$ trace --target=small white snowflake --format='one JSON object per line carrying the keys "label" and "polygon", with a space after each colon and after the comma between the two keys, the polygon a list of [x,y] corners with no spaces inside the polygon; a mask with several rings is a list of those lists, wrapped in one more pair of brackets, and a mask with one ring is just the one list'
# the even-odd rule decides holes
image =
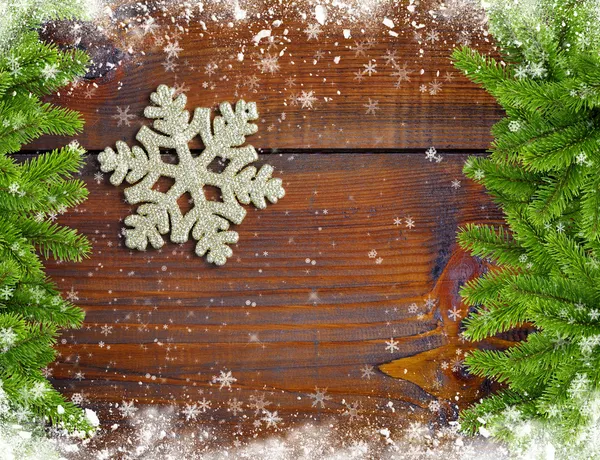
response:
{"label": "small white snowflake", "polygon": [[184,409],[180,410],[183,416],[184,414],[186,421],[195,420],[196,420],[200,412],[200,410],[197,404],[186,404]]}
{"label": "small white snowflake", "polygon": [[317,387],[315,387],[315,393],[309,394],[309,398],[313,399],[312,406],[312,407],[316,407],[320,404],[320,407],[324,407],[326,401],[331,399],[331,397],[327,395],[326,396],[327,388],[321,390]]}
{"label": "small white snowflake", "polygon": [[267,410],[263,410],[264,416],[260,419],[265,422],[266,422],[268,428],[272,427],[277,428],[278,424],[282,421],[282,418],[278,416],[278,412],[276,411],[271,412]]}
{"label": "small white snowflake", "polygon": [[179,56],[179,52],[183,50],[179,45],[178,41],[173,41],[175,42],[169,42],[163,49],[163,51],[167,54],[167,58],[169,59],[178,58]]}
{"label": "small white snowflake", "polygon": [[322,33],[322,31],[319,25],[320,24],[315,23],[313,24],[309,24],[305,30],[304,28],[304,31],[307,35],[307,39],[309,40],[313,39],[318,40],[318,36]]}
{"label": "small white snowflake", "polygon": [[369,60],[367,64],[363,64],[363,67],[366,69],[362,71],[362,72],[370,77],[373,73],[377,73],[377,70],[374,69],[377,67],[377,63],[376,65],[373,60]]}
{"label": "small white snowflake", "polygon": [[220,376],[213,376],[212,382],[220,384],[219,390],[226,388],[231,389],[232,384],[236,382],[237,378],[233,377],[231,371],[220,371]]}
{"label": "small white snowflake", "polygon": [[7,300],[11,298],[13,294],[14,290],[15,289],[8,286],[3,286],[0,290],[0,298],[4,300]]}
{"label": "small white snowflake", "polygon": [[255,65],[260,69],[261,73],[268,73],[275,74],[279,69],[278,56],[268,53],[261,57],[260,59]]}
{"label": "small white snowflake", "polygon": [[43,77],[47,80],[56,78],[57,75],[59,71],[57,64],[52,64],[46,63],[45,67],[41,70],[41,73]]}
{"label": "small white snowflake", "polygon": [[509,131],[514,132],[516,132],[520,130],[521,128],[521,124],[520,122],[516,120],[513,120],[509,122],[508,127]]}
{"label": "small white snowflake", "polygon": [[14,195],[19,194],[20,190],[20,186],[18,183],[14,182],[8,186],[8,192],[12,195]]}
{"label": "small white snowflake", "polygon": [[428,90],[430,95],[436,95],[440,92],[441,92],[442,87],[442,83],[440,82],[436,79],[433,80],[433,81],[428,84],[429,85]]}
{"label": "small white snowflake", "polygon": [[349,417],[350,422],[351,421],[357,418],[360,418],[359,412],[360,406],[360,402],[356,401],[351,404],[344,402],[345,409],[343,410],[342,415],[345,416]]}
{"label": "small white snowflake", "polygon": [[130,121],[136,118],[136,115],[129,113],[130,107],[131,106],[127,106],[124,110],[119,106],[117,106],[117,114],[113,114],[112,118],[117,120],[117,126],[119,127],[124,124],[126,126],[130,126]]}
{"label": "small white snowflake", "polygon": [[374,366],[370,365],[365,365],[360,369],[362,374],[361,378],[370,380],[372,376],[374,376],[375,375]]}
{"label": "small white snowflake", "polygon": [[425,155],[427,160],[432,161],[437,158],[437,151],[435,147],[431,147],[426,150]]}
{"label": "small white snowflake", "polygon": [[260,396],[252,395],[251,394],[249,398],[250,402],[249,406],[250,408],[255,410],[255,415],[258,415],[261,411],[265,410],[266,407],[271,404],[271,402],[267,400],[265,400],[265,398],[264,394],[260,394]]}
{"label": "small white snowflake", "polygon": [[485,174],[483,170],[481,169],[477,169],[474,173],[474,178],[479,181],[483,179],[485,176]]}
{"label": "small white snowflake", "polygon": [[385,349],[390,351],[390,353],[394,353],[397,350],[399,350],[398,343],[399,345],[399,342],[394,340],[394,338],[390,338],[390,340],[385,342],[387,344],[386,345]]}
{"label": "small white snowflake", "polygon": [[429,295],[425,301],[425,307],[429,310],[433,309],[436,305],[438,300],[433,298],[430,296]]}
{"label": "small white snowflake", "polygon": [[364,56],[365,56],[366,52],[368,49],[368,44],[365,42],[355,42],[355,47],[353,48],[355,52],[355,57]]}
{"label": "small white snowflake", "polygon": [[12,348],[15,344],[18,336],[14,331],[12,327],[7,327],[5,328],[0,328],[0,350],[5,353]]}
{"label": "small white snowflake", "polygon": [[403,82],[407,81],[405,82],[411,81],[410,75],[411,71],[407,70],[406,66],[408,65],[404,64],[402,67],[396,66],[395,68],[395,72],[392,73],[391,76],[397,78],[397,80],[394,86],[399,89]]}
{"label": "small white snowflake", "polygon": [[138,409],[135,406],[133,401],[122,401],[122,402],[118,409],[120,411],[123,418],[129,417],[133,416]]}
{"label": "small white snowflake", "polygon": [[395,65],[396,63],[397,54],[396,50],[393,50],[387,49],[384,55],[383,54],[383,59],[385,59],[385,65]]}
{"label": "small white snowflake", "polygon": [[370,98],[368,98],[368,103],[362,105],[367,109],[365,113],[368,115],[369,114],[376,115],[376,112],[381,108],[377,105],[379,104],[377,100],[373,100]]}
{"label": "small white snowflake", "polygon": [[454,304],[451,310],[449,308],[448,313],[448,315],[451,320],[456,322],[458,319],[462,318],[462,316],[460,310]]}
{"label": "small white snowflake", "polygon": [[305,108],[312,109],[314,102],[318,99],[314,96],[314,92],[312,90],[310,91],[302,91],[302,94],[297,98],[299,103],[301,104],[301,108]]}
{"label": "small white snowflake", "polygon": [[425,38],[425,41],[427,41],[431,43],[433,43],[439,40],[439,33],[437,30],[433,29],[432,29],[428,31]]}
{"label": "small white snowflake", "polygon": [[541,78],[545,77],[547,73],[546,69],[542,63],[531,63],[528,68],[529,74],[534,78]]}
{"label": "small white snowflake", "polygon": [[233,398],[227,401],[228,408],[227,411],[232,412],[235,417],[238,413],[243,412],[243,406],[242,408],[243,403],[236,398]]}
{"label": "small white snowflake", "polygon": [[431,400],[428,405],[428,409],[432,412],[439,412],[441,409],[441,405],[439,401],[437,400]]}
{"label": "small white snowflake", "polygon": [[202,412],[206,412],[209,408],[210,409],[211,404],[212,404],[210,400],[206,400],[206,398],[203,398],[201,402],[200,400],[197,405],[199,410],[202,410]]}

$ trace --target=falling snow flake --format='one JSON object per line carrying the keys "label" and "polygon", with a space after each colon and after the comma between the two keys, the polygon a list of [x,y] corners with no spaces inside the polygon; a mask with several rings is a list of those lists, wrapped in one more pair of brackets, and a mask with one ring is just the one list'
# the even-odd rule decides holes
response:
{"label": "falling snow flake", "polygon": [[173,42],[169,42],[163,49],[163,51],[167,54],[167,58],[170,59],[178,58],[179,56],[179,52],[183,50],[184,49],[179,46],[178,40]]}
{"label": "falling snow flake", "polygon": [[367,109],[365,113],[368,114],[376,115],[376,111],[381,109],[378,105],[379,104],[377,100],[373,100],[370,98],[368,98],[368,103],[363,105],[366,109]]}
{"label": "falling snow flake", "polygon": [[59,68],[58,68],[57,64],[52,64],[46,63],[45,67],[41,70],[41,75],[47,80],[51,79],[55,79],[59,72]]}
{"label": "falling snow flake", "polygon": [[312,90],[310,91],[302,91],[301,95],[297,97],[298,102],[301,104],[301,108],[305,108],[312,109],[314,103],[317,99],[314,95],[313,91]]}
{"label": "falling snow flake", "polygon": [[374,69],[378,66],[371,60],[370,59],[368,63],[363,65],[363,67],[366,69],[362,71],[363,74],[367,74],[369,77],[372,76],[373,73],[377,73],[377,70]]}
{"label": "falling snow flake", "polygon": [[232,412],[235,417],[238,413],[243,412],[243,402],[237,399],[238,398],[233,398],[229,400],[228,400],[227,404],[228,406],[227,411]]}
{"label": "falling snow flake", "polygon": [[67,291],[67,300],[74,302],[79,300],[78,293],[78,291],[75,291],[73,285],[69,291]]}
{"label": "falling snow flake", "polygon": [[220,371],[219,376],[213,376],[212,383],[219,383],[220,385],[219,389],[227,388],[231,390],[232,384],[236,382],[237,378],[233,377],[231,371]]}
{"label": "falling snow flake", "polygon": [[370,365],[365,365],[360,369],[361,373],[361,378],[370,380],[372,376],[374,376],[375,375],[374,366]]}
{"label": "falling snow flake", "polygon": [[263,73],[269,73],[274,74],[278,72],[280,67],[278,61],[278,56],[267,53],[257,62],[255,64],[259,69]]}
{"label": "falling snow flake", "polygon": [[123,125],[130,126],[130,121],[136,118],[136,115],[129,113],[130,107],[131,106],[127,106],[124,110],[120,106],[116,106],[117,114],[112,115],[112,118],[117,120],[117,126],[119,127]]}
{"label": "falling snow flake", "polygon": [[206,398],[203,398],[201,402],[200,400],[197,404],[198,409],[202,411],[202,412],[206,412],[209,408],[210,410],[211,404],[212,404],[210,400],[206,400]]}
{"label": "falling snow flake", "polygon": [[430,95],[437,95],[442,89],[442,83],[436,79],[431,82],[429,82],[428,86],[428,90]]}
{"label": "falling snow flake", "polygon": [[278,424],[282,421],[282,418],[278,416],[278,412],[277,411],[273,411],[273,412],[267,410],[263,410],[263,412],[264,416],[260,419],[263,421],[267,424],[267,428],[268,428],[272,427],[277,428]]}
{"label": "falling snow flake", "polygon": [[407,64],[403,64],[403,67],[397,66],[394,67],[395,71],[391,73],[391,76],[396,78],[397,80],[395,84],[395,88],[399,88],[403,82],[407,82],[411,81],[410,75],[411,71],[410,71],[406,68]]}
{"label": "falling snow flake", "polygon": [[186,404],[184,408],[181,412],[181,413],[184,417],[185,415],[186,421],[195,420],[196,420],[200,412],[200,409],[197,404],[193,403],[195,404]]}
{"label": "falling snow flake", "polygon": [[319,24],[309,24],[306,29],[303,29],[307,36],[308,41],[309,40],[313,39],[318,40],[318,36],[322,33],[322,31],[319,25]]}
{"label": "falling snow flake", "polygon": [[389,351],[391,352],[389,353],[393,353],[398,350],[399,350],[398,343],[399,345],[399,342],[394,340],[394,338],[390,338],[390,340],[385,342],[387,344],[386,345],[385,349]]}
{"label": "falling snow flake", "polygon": [[315,387],[315,393],[314,393],[308,395],[312,400],[313,398],[312,407],[318,407],[320,404],[320,407],[324,407],[326,401],[331,399],[331,397],[327,395],[326,396],[327,388],[323,389],[319,389],[318,387]]}
{"label": "falling snow flake", "polygon": [[360,406],[360,402],[356,401],[351,404],[346,403],[344,402],[345,409],[343,410],[342,415],[345,416],[349,417],[350,422],[351,421],[357,418],[360,418],[359,412]]}
{"label": "falling snow flake", "polygon": [[385,64],[394,66],[396,64],[397,54],[396,50],[393,50],[387,49],[384,55],[382,56],[385,61]]}
{"label": "falling snow flake", "polygon": [[457,307],[453,305],[452,309],[450,309],[448,310],[448,314],[449,318],[453,321],[457,321],[458,319],[462,318],[461,312],[460,311]]}
{"label": "falling snow flake", "polygon": [[135,406],[133,401],[122,401],[122,402],[118,409],[121,413],[122,417],[124,417],[124,418],[133,416],[138,409]]}

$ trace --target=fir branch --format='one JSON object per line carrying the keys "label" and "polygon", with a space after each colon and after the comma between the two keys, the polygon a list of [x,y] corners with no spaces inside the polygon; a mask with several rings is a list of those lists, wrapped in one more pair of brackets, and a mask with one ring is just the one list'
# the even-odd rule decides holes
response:
{"label": "fir branch", "polygon": [[484,258],[490,258],[502,264],[513,266],[519,266],[519,259],[525,252],[523,248],[501,227],[496,228],[488,225],[478,225],[468,224],[464,227],[459,229],[458,240],[461,248],[468,250],[474,255]]}
{"label": "fir branch", "polygon": [[465,75],[474,82],[483,86],[490,92],[494,92],[498,84],[502,83],[508,78],[512,77],[511,72],[492,58],[487,57],[476,51],[465,46],[453,51],[452,57],[454,64],[458,69],[462,70]]}
{"label": "fir branch", "polygon": [[595,174],[587,179],[582,186],[581,199],[581,230],[586,239],[591,240],[600,240],[600,174]]}

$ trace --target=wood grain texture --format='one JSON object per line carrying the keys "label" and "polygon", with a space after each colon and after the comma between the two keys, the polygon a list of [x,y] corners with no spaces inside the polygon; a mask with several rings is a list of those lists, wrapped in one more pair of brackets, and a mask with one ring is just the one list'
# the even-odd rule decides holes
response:
{"label": "wood grain texture", "polygon": [[[159,29],[146,35],[134,1],[114,2],[114,24],[99,31],[84,23],[76,35],[68,23],[45,29],[46,36],[66,46],[76,45],[89,51],[95,62],[84,79],[49,100],[82,112],[86,129],[77,139],[91,151],[83,175],[90,192],[90,200],[58,220],[83,231],[93,241],[94,255],[80,264],[48,262],[48,273],[87,314],[84,328],[62,335],[57,363],[51,368],[53,383],[67,395],[78,395],[86,404],[102,409],[102,421],[122,420],[117,403],[190,405],[208,403],[197,417],[216,426],[236,426],[265,427],[264,414],[277,412],[284,426],[305,419],[358,419],[402,414],[404,419],[443,420],[455,418],[458,409],[490,392],[491,385],[469,375],[462,366],[463,355],[475,346],[460,340],[461,321],[468,314],[459,297],[459,287],[487,267],[458,249],[455,231],[466,222],[501,223],[501,215],[481,189],[463,177],[461,168],[468,154],[484,152],[491,140],[489,129],[503,114],[492,98],[453,69],[449,54],[459,42],[493,53],[493,46],[467,11],[441,12],[439,2],[422,0],[414,14],[397,2],[383,3],[372,20],[353,21],[332,17],[313,39],[305,30],[315,20],[303,20],[293,8],[303,2],[276,2],[274,13],[228,25],[232,15],[211,7],[181,27],[158,9],[152,14]],[[241,237],[225,267],[215,267],[194,255],[192,241],[142,253],[125,248],[121,234],[124,218],[136,209],[124,202],[123,187],[111,187],[107,177],[98,176],[97,152],[121,139],[133,145],[153,90],[161,83],[174,85],[188,96],[188,109],[200,106],[216,108],[221,101],[254,100],[259,108],[258,133],[247,139],[284,180],[285,198],[261,212],[251,208],[242,225],[235,227]],[[49,149],[65,143],[64,139],[47,136],[24,148],[28,151]],[[495,338],[476,346],[503,348],[519,339],[518,335]],[[423,152],[434,145],[443,161],[429,162]],[[172,42],[182,49],[169,59],[164,48]],[[229,387],[218,380],[229,371],[234,379]],[[252,40],[260,30],[270,30],[271,38]],[[394,29],[381,24],[382,17],[393,18]]]}
{"label": "wood grain texture", "polygon": [[[460,177],[465,155],[447,155],[441,163],[428,162],[422,154],[261,154],[283,179],[287,194],[279,203],[249,214],[237,230],[241,237],[228,264],[219,268],[194,255],[192,241],[182,245],[166,244],[162,250],[132,251],[124,247],[120,233],[122,221],[133,209],[123,201],[123,190],[109,185],[107,178],[93,180],[99,165],[92,154],[82,175],[91,191],[89,201],[59,220],[81,230],[93,241],[94,255],[80,264],[48,263],[48,274],[87,312],[85,327],[65,333],[59,348],[61,355],[53,370],[53,383],[68,394],[81,393],[92,402],[130,400],[149,403],[196,402],[204,398],[212,402],[211,417],[220,412],[230,422],[239,419],[226,411],[233,396],[248,410],[261,393],[282,414],[343,414],[347,404],[358,402],[365,413],[382,408],[390,399],[407,410],[429,413],[428,404],[438,399],[456,414],[450,400],[460,392],[460,406],[474,400],[490,389],[466,373],[460,364],[462,353],[472,347],[457,340],[460,321],[453,321],[450,312],[455,305],[463,319],[467,313],[460,303],[458,288],[482,269],[480,263],[456,248],[455,234],[459,225],[474,221],[499,222],[500,216],[479,187],[463,179],[460,188],[452,188],[451,181]],[[230,390],[212,379],[229,370],[236,379]],[[327,389],[328,400],[314,407],[315,388]],[[379,371],[376,366],[401,357],[400,365],[389,364]]]}
{"label": "wood grain texture", "polygon": [[[442,149],[486,149],[491,141],[490,128],[502,115],[493,98],[453,69],[450,56],[457,43],[469,43],[488,53],[493,51],[491,44],[484,40],[478,26],[466,18],[467,12],[459,12],[456,18],[432,21],[428,9],[439,9],[439,2],[422,1],[414,18],[400,5],[378,13],[396,18],[395,37],[378,21],[330,21],[314,39],[305,30],[314,20],[301,21],[297,14],[284,8],[270,16],[283,21],[277,28],[269,19],[236,22],[232,27],[226,26],[231,15],[223,14],[214,22],[209,9],[179,30],[165,18],[155,17],[160,27],[154,34],[144,34],[134,12],[124,6],[115,11],[125,30],[118,33],[92,31],[79,37],[78,46],[87,49],[97,63],[76,87],[62,91],[53,101],[81,112],[86,120],[85,130],[78,138],[83,146],[91,150],[100,150],[120,139],[131,142],[143,120],[143,110],[149,103],[149,95],[160,84],[185,85],[189,107],[216,107],[222,101],[234,101],[240,98],[257,102],[260,115],[259,132],[251,141],[259,148],[424,149],[432,145]],[[73,42],[73,34],[68,26],[48,31],[51,37],[68,45]],[[62,138],[44,138],[29,148],[50,148],[61,144]],[[167,45],[176,42],[180,49],[170,60],[164,50]],[[136,117],[121,123],[115,117],[120,109]],[[252,39],[264,28],[273,34],[257,43]],[[414,28],[410,23],[415,20],[426,25],[426,29]],[[407,69],[407,81],[398,76],[398,69]],[[302,95],[314,97],[310,105]],[[370,111],[368,105],[376,102],[376,107]],[[344,28],[352,34],[344,38]],[[366,70],[368,65],[374,65],[372,72]],[[170,61],[175,67],[165,67]]]}

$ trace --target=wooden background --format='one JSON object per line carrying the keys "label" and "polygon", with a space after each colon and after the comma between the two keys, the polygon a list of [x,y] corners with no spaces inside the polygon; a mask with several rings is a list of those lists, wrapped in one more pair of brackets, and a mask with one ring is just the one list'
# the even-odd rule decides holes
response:
{"label": "wooden background", "polygon": [[[89,201],[58,220],[79,229],[93,241],[94,254],[81,264],[48,262],[48,273],[88,315],[82,330],[66,331],[58,348],[61,355],[52,370],[52,382],[68,395],[77,394],[90,406],[114,403],[103,416],[119,419],[123,402],[190,405],[209,400],[211,407],[197,416],[206,420],[268,428],[263,409],[280,416],[279,429],[305,417],[339,416],[354,420],[403,411],[407,418],[442,419],[456,416],[456,409],[488,393],[489,385],[468,375],[461,364],[463,354],[474,346],[459,339],[461,320],[468,314],[457,293],[461,285],[484,269],[481,263],[460,251],[455,242],[456,229],[468,222],[501,222],[501,216],[480,188],[462,176],[461,167],[469,154],[483,154],[490,141],[489,127],[503,115],[491,97],[456,72],[448,57],[459,39],[490,53],[493,47],[467,23],[462,29],[449,19],[429,22],[424,30],[416,30],[396,16],[395,36],[379,21],[365,28],[334,23],[309,40],[304,22],[291,18],[279,27],[270,26],[274,39],[255,45],[251,38],[267,25],[255,23],[233,28],[190,23],[182,33],[159,17],[160,32],[144,34],[124,27],[121,34],[87,34],[78,42],[97,60],[87,77],[52,100],[82,112],[87,124],[78,139],[90,152],[82,175],[89,187]],[[259,212],[250,207],[232,257],[224,267],[215,267],[194,255],[192,244],[166,244],[162,250],[130,251],[121,238],[122,220],[135,209],[124,202],[123,188],[110,186],[107,175],[98,175],[97,152],[121,139],[132,145],[151,92],[161,83],[184,85],[190,108],[243,98],[257,102],[260,114],[258,133],[247,140],[260,150],[260,163],[272,163],[287,192],[284,200]],[[64,23],[46,32],[57,41],[67,44],[74,38]],[[27,148],[33,152],[64,144],[64,139],[45,137]],[[167,59],[162,48],[175,40],[182,49],[177,58]],[[278,69],[272,74],[259,63],[267,55],[277,56]],[[213,379],[229,371],[236,380],[229,389]],[[395,87],[397,68],[408,68],[410,80]],[[476,346],[505,346],[519,337],[506,337]],[[369,63],[376,64],[377,73],[354,79]],[[428,161],[425,150],[435,146],[442,161]],[[313,91],[313,107],[303,107],[298,98]],[[132,117],[120,123],[117,114],[127,108]],[[127,24],[127,9],[114,12]],[[352,38],[343,38],[344,27],[351,27]],[[165,62],[176,63],[175,72],[165,69]],[[314,395],[325,391],[326,397],[320,404]],[[435,29],[439,37],[426,39],[428,31]],[[375,113],[367,113],[375,100]]]}

